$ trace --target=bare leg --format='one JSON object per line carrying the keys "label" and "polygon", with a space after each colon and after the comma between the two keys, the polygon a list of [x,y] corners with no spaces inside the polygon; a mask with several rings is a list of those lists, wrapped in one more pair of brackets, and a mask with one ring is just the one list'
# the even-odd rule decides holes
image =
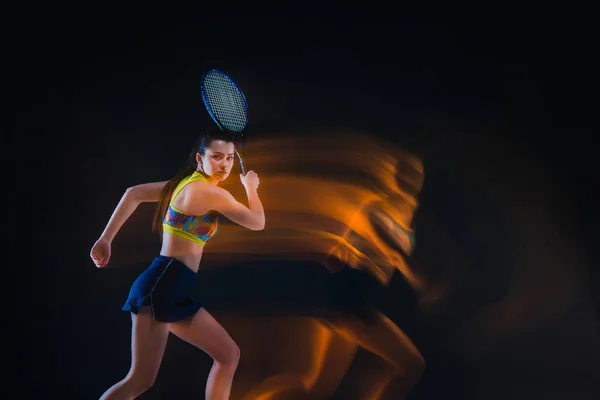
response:
{"label": "bare leg", "polygon": [[143,307],[138,315],[132,314],[132,342],[131,346],[132,356],[132,361],[129,373],[125,378],[108,389],[99,400],[125,400],[134,399],[150,388],[154,383],[161,364],[169,333],[167,324],[159,322],[153,320],[150,311],[147,307]]}
{"label": "bare leg", "polygon": [[240,349],[225,330],[206,310],[202,308],[192,317],[185,320],[169,324],[169,328],[171,332],[183,340],[197,347],[205,352],[213,358],[214,362],[207,380],[206,393],[206,400],[228,400],[234,376],[240,357]]}
{"label": "bare leg", "polygon": [[[404,396],[408,393],[420,379],[425,369],[425,361],[416,347],[404,332],[383,314],[380,313],[373,324],[367,325],[357,318],[350,318],[337,319],[331,322],[334,330],[341,335],[355,342],[359,345],[383,358],[395,367],[403,380]],[[381,395],[391,380],[387,377],[378,388],[373,388],[373,394],[377,396]]]}
{"label": "bare leg", "polygon": [[244,399],[251,400],[269,400],[289,391],[300,390],[322,397],[332,396],[339,385],[351,364],[357,349],[356,344],[338,335],[320,321],[311,321],[312,337],[309,350],[312,354],[311,364],[306,371],[299,373],[289,373],[273,376],[265,380],[245,394]]}
{"label": "bare leg", "polygon": [[337,334],[319,320],[313,321],[316,331],[314,337],[314,350],[313,362],[310,370],[303,379],[307,391],[322,396],[332,396],[340,384],[343,378],[349,369],[356,354],[358,347],[355,342],[349,340]]}

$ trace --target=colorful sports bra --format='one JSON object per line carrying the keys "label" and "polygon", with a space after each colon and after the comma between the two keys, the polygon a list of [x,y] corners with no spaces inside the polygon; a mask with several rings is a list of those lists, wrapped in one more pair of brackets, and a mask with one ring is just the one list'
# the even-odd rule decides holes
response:
{"label": "colorful sports bra", "polygon": [[210,211],[206,214],[199,216],[188,215],[181,211],[176,209],[172,204],[173,200],[186,185],[192,182],[199,181],[208,181],[200,172],[194,172],[193,174],[183,179],[174,190],[163,221],[163,231],[203,245],[218,232],[218,215],[214,212]]}

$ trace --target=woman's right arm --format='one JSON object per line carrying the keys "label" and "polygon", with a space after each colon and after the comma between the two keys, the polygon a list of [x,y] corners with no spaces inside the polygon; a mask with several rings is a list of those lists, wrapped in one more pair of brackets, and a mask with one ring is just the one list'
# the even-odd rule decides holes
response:
{"label": "woman's right arm", "polygon": [[263,207],[259,197],[256,191],[247,191],[249,207],[237,201],[228,191],[221,189],[217,197],[214,202],[215,206],[211,208],[222,214],[234,223],[255,231],[264,229],[265,223],[265,217]]}
{"label": "woman's right arm", "polygon": [[157,182],[142,184],[130,187],[126,190],[108,222],[100,238],[111,242],[114,238],[124,223],[133,213],[140,203],[145,202],[155,202],[159,201],[161,192],[168,181]]}
{"label": "woman's right arm", "polygon": [[239,202],[226,190],[218,188],[214,191],[215,197],[210,203],[215,205],[211,208],[219,212],[236,224],[240,225],[252,230],[263,230],[265,226],[265,218],[263,206],[257,192],[259,181],[257,174],[253,171],[249,171],[246,175],[241,177],[242,182],[246,190],[248,201],[248,207]]}

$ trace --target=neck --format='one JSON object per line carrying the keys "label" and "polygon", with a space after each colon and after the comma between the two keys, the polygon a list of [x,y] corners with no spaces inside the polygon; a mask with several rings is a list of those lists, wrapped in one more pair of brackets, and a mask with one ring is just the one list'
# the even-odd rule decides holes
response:
{"label": "neck", "polygon": [[200,170],[196,170],[196,172],[200,174],[206,179],[208,183],[216,186],[219,184],[219,180],[212,177]]}

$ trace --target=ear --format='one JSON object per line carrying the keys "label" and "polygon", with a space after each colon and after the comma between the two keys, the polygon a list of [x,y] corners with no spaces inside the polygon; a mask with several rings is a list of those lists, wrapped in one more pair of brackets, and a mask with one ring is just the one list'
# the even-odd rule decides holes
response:
{"label": "ear", "polygon": [[200,153],[198,151],[196,154],[196,160],[198,164],[198,165],[202,165],[202,157]]}

